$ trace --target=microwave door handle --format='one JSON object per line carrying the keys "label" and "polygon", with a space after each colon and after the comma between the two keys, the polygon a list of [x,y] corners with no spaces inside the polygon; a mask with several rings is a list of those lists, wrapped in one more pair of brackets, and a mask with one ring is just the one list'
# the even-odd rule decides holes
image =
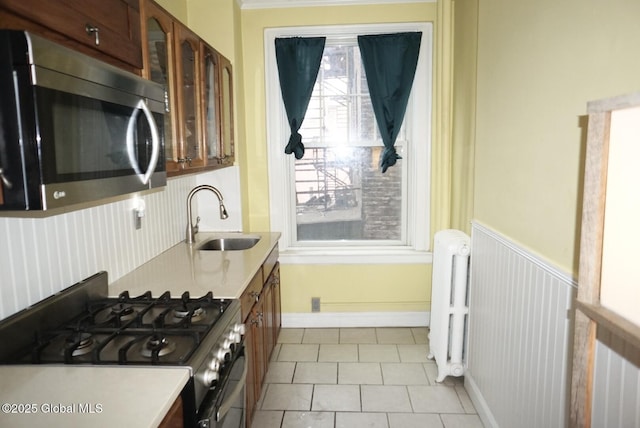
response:
{"label": "microwave door handle", "polygon": [[137,174],[141,174],[140,168],[136,159],[134,147],[134,132],[136,120],[140,110],[142,110],[145,115],[151,131],[152,147],[152,152],[148,167],[143,177],[142,182],[143,184],[147,184],[156,167],[158,160],[160,148],[160,143],[157,126],[151,112],[148,108],[145,102],[141,99],[130,117],[128,125],[126,138],[127,150],[130,162]]}
{"label": "microwave door handle", "polygon": [[140,175],[141,173],[137,159],[134,144],[134,130],[138,115],[140,110],[135,107],[129,119],[126,136],[127,153],[128,155],[130,164],[133,168],[136,174]]}
{"label": "microwave door handle", "polygon": [[[17,124],[19,143],[19,147],[23,147],[24,138],[23,137],[23,129],[21,121],[21,117],[19,113],[21,110],[19,86],[16,72],[14,71],[12,76],[13,80],[14,96],[15,100]],[[8,159],[6,164],[4,164],[2,155],[0,158],[0,180],[6,189],[13,189],[13,184],[6,175],[4,170],[8,165]],[[0,150],[2,153],[6,153],[7,148],[4,140],[0,140]]]}
{"label": "microwave door handle", "polygon": [[[7,189],[11,189],[13,186],[12,182],[8,180],[8,179],[4,174],[3,168],[0,167],[0,180],[4,185]],[[0,165],[1,167],[1,163]]]}
{"label": "microwave door handle", "polygon": [[152,145],[152,152],[151,156],[146,173],[145,172],[143,183],[147,184],[155,170],[158,160],[160,150],[160,146],[161,142],[159,137],[157,125],[150,110],[148,108],[145,102],[142,99],[139,103],[146,117],[151,131]]}

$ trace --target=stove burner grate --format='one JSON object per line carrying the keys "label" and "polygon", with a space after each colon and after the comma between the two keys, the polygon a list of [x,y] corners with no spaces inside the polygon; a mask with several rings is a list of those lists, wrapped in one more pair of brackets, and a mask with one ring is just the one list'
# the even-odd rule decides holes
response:
{"label": "stove burner grate", "polygon": [[[148,292],[133,297],[126,290],[117,297],[109,297],[106,293],[106,282],[102,274],[99,282],[83,283],[71,293],[39,307],[31,318],[20,318],[7,326],[27,332],[24,340],[7,350],[0,350],[0,360],[4,362],[23,363],[110,364],[137,364],[180,365],[187,364],[217,322],[221,320],[233,300],[223,299],[214,299],[211,291],[200,297],[190,298],[188,291],[176,298],[168,290],[157,297]],[[0,338],[12,338],[7,327],[0,331]],[[97,293],[96,286],[105,287]],[[39,321],[46,318],[46,323]]]}

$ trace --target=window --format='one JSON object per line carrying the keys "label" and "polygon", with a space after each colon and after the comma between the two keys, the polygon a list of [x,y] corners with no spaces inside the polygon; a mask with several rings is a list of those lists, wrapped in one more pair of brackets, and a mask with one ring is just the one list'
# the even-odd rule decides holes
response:
{"label": "window", "polygon": [[[302,27],[266,30],[265,44],[271,216],[272,230],[282,231],[281,250],[283,261],[308,263],[419,262],[426,260],[429,240],[429,194],[431,93],[431,24],[408,24],[314,27]],[[415,78],[402,129],[396,141],[396,149],[403,158],[383,174],[378,165],[383,146],[373,112],[357,41],[357,35],[399,32],[404,31],[422,31],[421,51]],[[275,37],[322,36],[327,37],[320,70],[300,133],[305,147],[305,156],[299,160],[284,154],[284,148],[290,135],[280,91],[274,45]]]}

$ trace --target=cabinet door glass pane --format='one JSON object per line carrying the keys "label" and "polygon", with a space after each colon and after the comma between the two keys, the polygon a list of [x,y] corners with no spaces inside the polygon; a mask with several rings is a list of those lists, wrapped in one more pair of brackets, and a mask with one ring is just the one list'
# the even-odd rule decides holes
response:
{"label": "cabinet door glass pane", "polygon": [[233,124],[232,107],[233,109],[232,98],[232,82],[231,71],[229,67],[224,67],[222,70],[222,129],[223,133],[222,137],[223,143],[224,157],[234,155],[233,151],[233,137],[232,130]]}
{"label": "cabinet door glass pane", "polygon": [[162,85],[164,89],[165,103],[165,116],[164,120],[165,150],[167,160],[173,160],[177,158],[174,152],[174,136],[172,127],[171,112],[171,95],[169,84],[170,80],[169,57],[168,47],[171,45],[167,35],[158,21],[151,17],[147,22],[147,39],[149,54],[149,79]]}
{"label": "cabinet door glass pane", "polygon": [[205,142],[208,160],[216,159],[218,156],[218,147],[219,141],[217,111],[217,99],[216,94],[217,90],[216,86],[217,64],[216,59],[210,51],[205,54]]}
{"label": "cabinet door glass pane", "polygon": [[197,102],[195,86],[196,70],[196,53],[193,47],[188,41],[184,41],[181,46],[182,79],[184,116],[183,131],[184,132],[182,137],[187,159],[195,160],[200,158],[200,153],[197,136],[197,122],[196,118],[197,112]]}

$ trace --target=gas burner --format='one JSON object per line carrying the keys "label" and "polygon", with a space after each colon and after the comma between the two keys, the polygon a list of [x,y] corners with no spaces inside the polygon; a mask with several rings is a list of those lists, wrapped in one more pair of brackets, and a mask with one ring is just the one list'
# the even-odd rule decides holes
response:
{"label": "gas burner", "polygon": [[154,334],[146,341],[142,348],[141,352],[144,357],[151,358],[155,355],[159,357],[167,355],[173,352],[176,348],[176,344],[165,337],[157,334]]}
{"label": "gas burner", "polygon": [[94,321],[96,325],[110,325],[119,326],[123,323],[134,319],[138,314],[139,309],[127,303],[117,302],[101,308],[95,315]]}
{"label": "gas burner", "polygon": [[186,319],[188,316],[191,322],[196,322],[200,321],[205,318],[207,313],[205,309],[200,306],[198,306],[190,310],[185,306],[178,308],[173,309],[173,315],[175,319],[181,320]]}
{"label": "gas burner", "polygon": [[89,353],[93,350],[94,346],[94,341],[91,333],[83,332],[77,332],[65,338],[65,347],[62,351],[63,356],[67,350],[71,350],[71,356],[79,356],[84,355]]}
{"label": "gas burner", "polygon": [[110,314],[118,318],[122,321],[128,321],[136,317],[137,311],[132,307],[122,303],[118,303],[110,306]]}

